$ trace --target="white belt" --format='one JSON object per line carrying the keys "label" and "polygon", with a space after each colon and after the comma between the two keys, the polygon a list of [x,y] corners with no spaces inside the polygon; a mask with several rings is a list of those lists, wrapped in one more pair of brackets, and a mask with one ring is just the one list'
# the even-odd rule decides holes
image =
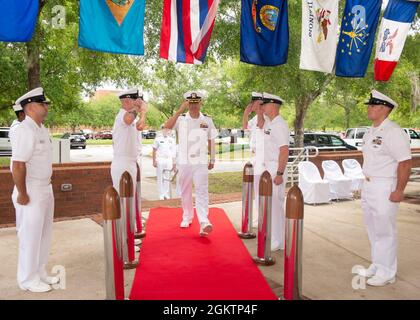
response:
{"label": "white belt", "polygon": [[113,162],[114,160],[118,161],[122,161],[135,162],[137,161],[137,157],[121,156],[115,156],[114,154]]}

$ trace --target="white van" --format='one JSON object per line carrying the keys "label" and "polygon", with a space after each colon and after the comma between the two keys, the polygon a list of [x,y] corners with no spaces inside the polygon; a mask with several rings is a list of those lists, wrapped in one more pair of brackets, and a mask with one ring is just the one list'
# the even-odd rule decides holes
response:
{"label": "white van", "polygon": [[12,151],[9,135],[10,128],[8,127],[0,127],[0,155],[11,155],[11,149]]}
{"label": "white van", "polygon": [[[344,141],[350,145],[357,147],[359,151],[360,150],[362,149],[363,138],[364,134],[368,131],[369,127],[361,127],[357,128],[350,128],[346,130]],[[406,132],[410,139],[410,144],[411,148],[420,148],[420,136],[415,130],[408,128],[404,128],[402,129]]]}

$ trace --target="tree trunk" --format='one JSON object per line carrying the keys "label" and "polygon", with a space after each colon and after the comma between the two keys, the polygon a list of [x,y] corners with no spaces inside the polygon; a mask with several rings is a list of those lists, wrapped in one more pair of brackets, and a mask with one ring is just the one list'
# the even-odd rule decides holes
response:
{"label": "tree trunk", "polygon": [[304,121],[309,105],[308,100],[304,98],[297,100],[295,105],[296,117],[295,115],[294,128],[295,133],[294,142],[294,147],[300,148],[304,146],[303,140],[304,138]]}
{"label": "tree trunk", "polygon": [[345,127],[347,130],[350,126],[350,116],[351,108],[349,107],[345,107]]}

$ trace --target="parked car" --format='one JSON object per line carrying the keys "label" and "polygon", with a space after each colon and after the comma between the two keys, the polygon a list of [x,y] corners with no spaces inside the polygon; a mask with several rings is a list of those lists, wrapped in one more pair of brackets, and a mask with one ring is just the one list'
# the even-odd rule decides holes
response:
{"label": "parked car", "polygon": [[[345,139],[346,143],[347,143],[358,148],[358,150],[361,150],[363,141],[363,137],[366,132],[368,131],[369,127],[361,127],[357,128],[351,128],[347,129]],[[415,130],[408,128],[403,128],[403,129],[409,137],[410,139],[410,144],[411,148],[420,148],[420,136]]]}
{"label": "parked car", "polygon": [[80,148],[85,149],[86,147],[86,139],[83,134],[79,133],[66,133],[60,138],[63,139],[70,139],[70,148]]}
{"label": "parked car", "polygon": [[0,155],[11,155],[11,152],[12,150],[9,136],[9,132],[10,128],[8,127],[0,127]]}
{"label": "parked car", "polygon": [[[309,146],[313,146],[318,148],[322,151],[338,151],[353,150],[357,150],[357,148],[347,143],[342,139],[336,135],[325,133],[315,133],[309,132],[304,134],[304,145],[305,147]],[[294,135],[290,135],[290,147],[294,147]]]}
{"label": "parked car", "polygon": [[143,130],[142,133],[142,137],[146,139],[154,139],[156,136],[156,131],[154,130]]}
{"label": "parked car", "polygon": [[95,137],[97,139],[112,139],[112,132],[110,131],[101,131],[103,132],[99,132]]}

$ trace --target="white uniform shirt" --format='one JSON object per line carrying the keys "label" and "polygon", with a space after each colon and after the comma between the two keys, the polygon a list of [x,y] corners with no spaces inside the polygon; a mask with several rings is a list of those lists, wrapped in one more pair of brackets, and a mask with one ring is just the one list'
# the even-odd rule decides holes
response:
{"label": "white uniform shirt", "polygon": [[136,126],[138,119],[136,118],[131,125],[127,125],[124,121],[124,115],[128,112],[121,108],[115,119],[113,130],[113,153],[115,158],[124,158],[130,160],[136,161],[141,153],[141,141],[142,139],[141,132],[137,130]]}
{"label": "white uniform shirt", "polygon": [[166,137],[162,135],[155,138],[153,145],[153,149],[157,150],[156,151],[156,157],[159,158],[171,159],[176,157],[176,147],[175,140],[171,137],[170,136],[166,136]]}
{"label": "white uniform shirt", "polygon": [[[256,139],[256,130],[258,130],[258,125],[257,127],[258,121],[258,117],[256,114],[252,119],[248,121],[248,130],[250,131],[249,142],[251,152],[255,153],[256,151],[256,144],[257,146]],[[265,120],[269,120],[269,118],[265,115],[263,115]]]}
{"label": "white uniform shirt", "polygon": [[13,161],[26,162],[26,181],[27,185],[37,185],[42,186],[50,184],[52,173],[52,162],[53,158],[52,145],[48,131],[42,124],[40,128],[31,117],[27,116],[23,122],[14,129],[12,144],[12,155],[11,164]]}
{"label": "white uniform shirt", "polygon": [[208,163],[208,148],[207,146],[208,140],[212,140],[216,138],[218,134],[212,119],[209,117],[204,115],[200,112],[198,119],[192,119],[189,112],[178,117],[178,118],[173,129],[176,130],[179,142],[178,151],[178,164],[200,164]]}
{"label": "white uniform shirt", "polygon": [[263,130],[264,138],[264,162],[278,162],[279,152],[280,147],[289,145],[289,135],[290,135],[288,126],[284,119],[279,115],[272,120],[272,121],[268,118],[265,119]]}
{"label": "white uniform shirt", "polygon": [[9,137],[11,141],[13,138],[13,134],[16,129],[21,123],[21,122],[16,119],[12,122],[12,123],[10,127],[9,133]]}
{"label": "white uniform shirt", "polygon": [[368,177],[395,178],[397,177],[397,169],[398,163],[406,160],[411,159],[411,155],[410,142],[408,136],[400,126],[388,119],[385,119],[380,126],[370,128],[363,138],[363,146],[362,150],[363,154],[363,173]]}

